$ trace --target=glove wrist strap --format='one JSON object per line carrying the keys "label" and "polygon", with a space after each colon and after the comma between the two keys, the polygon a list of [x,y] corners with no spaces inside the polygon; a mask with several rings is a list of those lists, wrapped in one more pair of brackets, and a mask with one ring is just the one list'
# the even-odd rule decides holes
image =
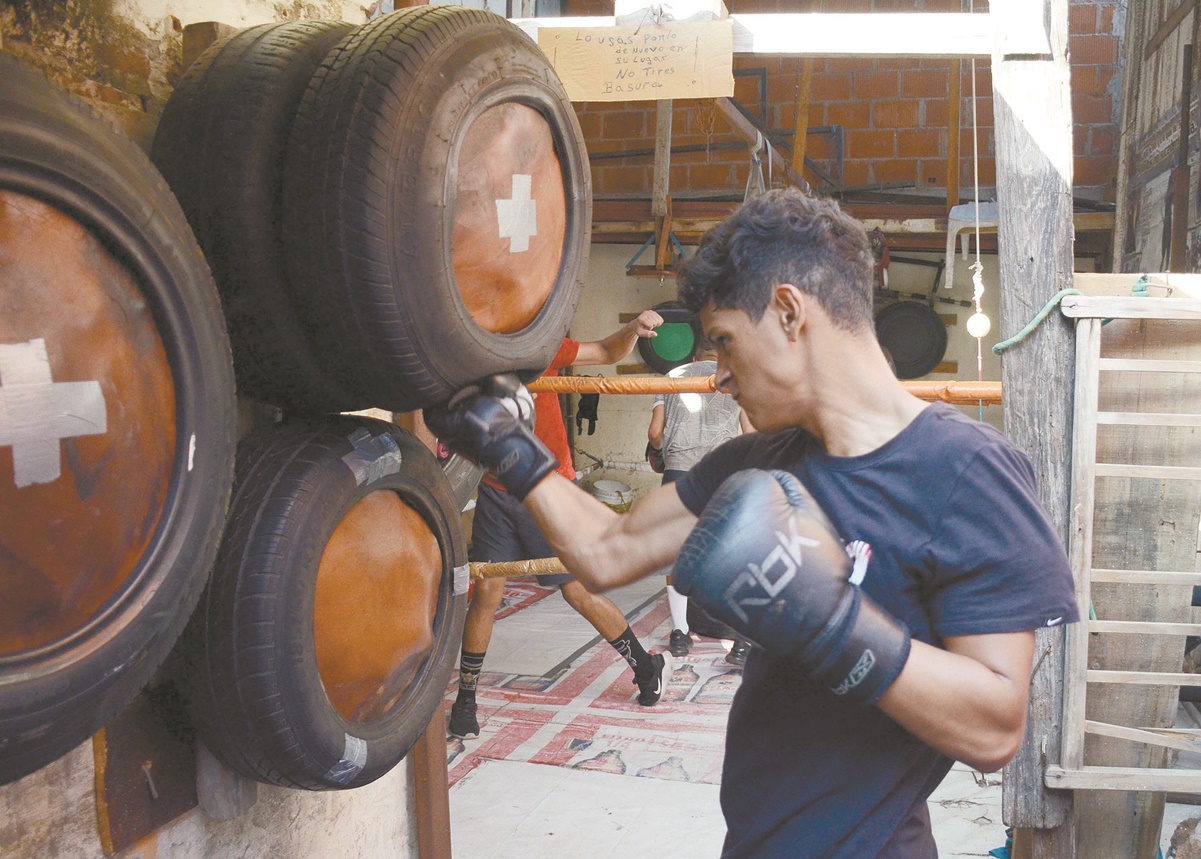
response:
{"label": "glove wrist strap", "polygon": [[824,635],[807,647],[800,658],[809,665],[812,676],[847,703],[861,705],[875,704],[901,673],[910,651],[911,639],[908,628],[882,609],[857,587],[849,586],[849,604],[839,613],[833,629],[827,627]]}

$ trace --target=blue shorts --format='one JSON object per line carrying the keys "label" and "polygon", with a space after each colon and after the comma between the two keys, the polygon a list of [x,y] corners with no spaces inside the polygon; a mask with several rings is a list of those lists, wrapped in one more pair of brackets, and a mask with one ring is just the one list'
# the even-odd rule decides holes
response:
{"label": "blue shorts", "polygon": [[[469,554],[470,562],[495,562],[518,561],[551,557],[555,554],[524,505],[507,492],[480,482],[472,526],[472,538]],[[561,585],[573,579],[569,573],[537,575],[538,584],[549,587]]]}

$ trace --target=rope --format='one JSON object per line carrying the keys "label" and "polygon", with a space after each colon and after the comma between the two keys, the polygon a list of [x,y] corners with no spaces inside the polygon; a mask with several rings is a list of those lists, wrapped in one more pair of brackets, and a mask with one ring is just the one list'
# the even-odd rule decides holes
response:
{"label": "rope", "polygon": [[993,346],[992,349],[995,354],[1000,354],[1023,340],[1028,336],[1040,325],[1055,307],[1067,296],[1082,294],[1078,289],[1070,288],[1061,291],[1051,298],[1033,319],[1014,336]]}
{"label": "rope", "polygon": [[[529,383],[528,388],[533,393],[573,394],[600,393],[606,394],[711,393],[716,390],[714,376],[673,379],[664,377],[545,376]],[[914,396],[927,401],[940,401],[955,404],[972,404],[982,399],[987,404],[1000,404],[1002,396],[1001,382],[987,381],[923,381],[907,380],[900,383]]]}

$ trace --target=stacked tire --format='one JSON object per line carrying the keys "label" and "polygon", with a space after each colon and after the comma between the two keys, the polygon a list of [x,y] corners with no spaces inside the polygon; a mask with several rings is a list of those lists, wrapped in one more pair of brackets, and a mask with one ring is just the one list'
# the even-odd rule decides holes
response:
{"label": "stacked tire", "polygon": [[239,387],[250,398],[281,407],[285,419],[242,440],[230,516],[212,579],[181,645],[191,709],[200,738],[228,767],[262,782],[310,790],[353,788],[377,779],[402,759],[438,711],[461,641],[468,578],[460,511],[480,472],[453,457],[442,470],[432,455],[395,425],[332,414],[369,408],[401,412],[422,408],[493,372],[513,371],[532,379],[546,368],[575,314],[590,237],[591,204],[586,155],[571,103],[545,57],[524,34],[495,14],[456,7],[416,7],[356,27],[330,22],[297,22],[251,27],[215,44],[188,69],[162,115],[151,156],[174,188],[211,265],[225,307]]}
{"label": "stacked tire", "polygon": [[165,657],[196,604],[216,551],[230,493],[235,443],[235,392],[230,350],[215,286],[182,212],[163,180],[141,152],[35,71],[0,53],[0,400],[0,784],[16,780],[62,755],[100,728],[136,695]]}
{"label": "stacked tire", "polygon": [[590,238],[591,203],[586,152],[571,103],[544,55],[520,30],[490,12],[431,5],[401,10],[358,28],[313,21],[250,28],[214,45],[188,70],[164,112],[151,155],[175,190],[212,265],[226,306],[240,388],[254,398],[298,412],[332,412],[371,408],[407,411],[424,407],[491,373],[514,370],[531,379],[547,367],[569,325],[579,297]]}

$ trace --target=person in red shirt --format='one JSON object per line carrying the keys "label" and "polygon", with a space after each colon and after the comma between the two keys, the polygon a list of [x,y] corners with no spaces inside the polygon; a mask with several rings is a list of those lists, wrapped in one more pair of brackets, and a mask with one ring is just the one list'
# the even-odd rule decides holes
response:
{"label": "person in red shirt", "polygon": [[[638,701],[645,707],[657,704],[674,667],[669,653],[649,654],[634,635],[620,609],[605,596],[591,593],[569,574],[538,575],[541,586],[558,587],[565,600],[597,630],[629,663],[639,690]],[[479,487],[472,529],[471,562],[499,562],[551,557],[555,554],[521,502],[505,491],[489,473]],[[467,615],[462,646],[458,694],[451,710],[448,730],[452,737],[467,738],[479,736],[476,690],[492,631],[495,613],[502,601],[505,580],[499,578],[476,581]],[[583,342],[565,338],[544,375],[557,375],[565,366],[610,365],[628,356],[640,338],[657,336],[655,330],[664,320],[654,310],[647,310],[603,340]],[[535,394],[535,432],[560,462],[556,471],[570,481],[576,478],[567,433],[556,393]]]}

